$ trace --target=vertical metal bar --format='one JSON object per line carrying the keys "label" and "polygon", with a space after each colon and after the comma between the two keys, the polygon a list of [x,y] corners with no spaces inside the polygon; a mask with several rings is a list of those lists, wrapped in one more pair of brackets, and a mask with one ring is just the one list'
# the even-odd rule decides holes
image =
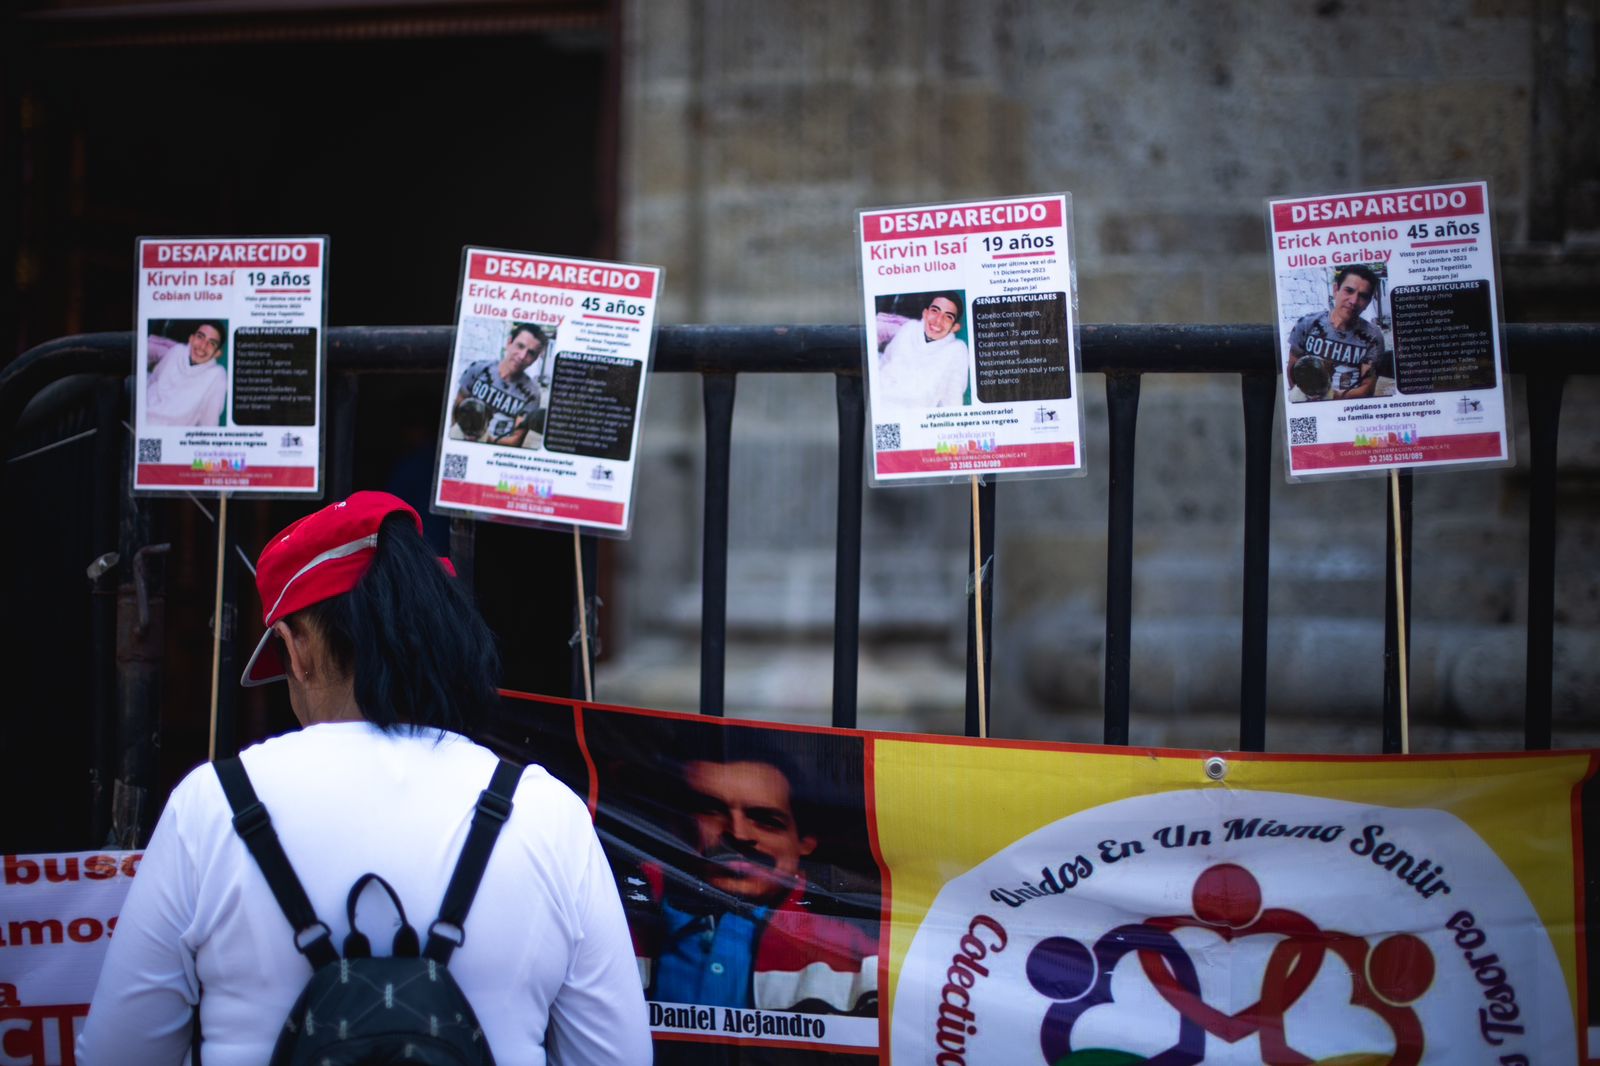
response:
{"label": "vertical metal bar", "polygon": [[110,826],[103,846],[126,850],[140,849],[148,841],[159,804],[153,797],[156,781],[156,743],[160,726],[161,682],[163,667],[165,599],[164,567],[159,585],[151,574],[152,560],[166,551],[170,544],[150,545],[150,523],[144,506],[133,495],[130,435],[121,434],[123,457],[120,463],[121,499],[118,534],[119,556],[129,562],[121,571],[118,593],[116,660],[118,695]]}
{"label": "vertical metal bar", "polygon": [[[980,485],[978,492],[978,533],[985,563],[981,584],[981,606],[976,600],[972,586],[968,591],[968,613],[965,734],[970,737],[980,736],[980,729],[976,634],[976,609],[983,610],[983,705],[988,709],[988,735],[993,735],[994,714],[989,692],[992,687],[993,610],[993,589],[996,572],[994,547],[997,483],[991,479]],[[978,575],[972,575],[975,585]]]}
{"label": "vertical metal bar", "polygon": [[[1384,698],[1382,749],[1385,753],[1399,753],[1402,749],[1400,710],[1399,632],[1397,626],[1398,604],[1395,589],[1394,511],[1388,484],[1385,479],[1386,519]],[[1408,605],[1413,604],[1411,583],[1412,503],[1413,479],[1408,471],[1399,474],[1399,488],[1402,535],[1401,551],[1405,600]],[[1404,620],[1407,648],[1411,647],[1411,608]]]}
{"label": "vertical metal bar", "polygon": [[[38,178],[30,177],[25,161],[31,152],[38,152],[37,143],[44,131],[34,124],[19,129],[18,119],[24,114],[24,86],[34,78],[25,72],[23,33],[15,20],[7,19],[12,26],[0,50],[0,106],[6,116],[4,137],[0,137],[0,184],[4,202],[11,206],[0,218],[0,261],[20,265],[23,261],[20,255],[25,232],[41,235],[49,231],[39,204]],[[23,324],[23,308],[28,290],[20,283],[0,287],[0,337],[4,337],[8,357],[31,348],[30,331]],[[0,435],[0,441],[9,433],[9,426]],[[8,449],[0,448],[0,457],[9,453]],[[41,314],[34,321],[45,320]]]}
{"label": "vertical metal bar", "polygon": [[836,541],[832,725],[837,728],[854,728],[857,723],[858,674],[860,647],[860,594],[865,414],[862,377],[842,374],[835,377],[839,432],[838,487]]}
{"label": "vertical metal bar", "polygon": [[1530,374],[1526,380],[1532,468],[1529,514],[1529,570],[1525,712],[1525,748],[1531,750],[1549,749],[1552,743],[1554,648],[1556,498],[1558,433],[1565,374]]}
{"label": "vertical metal bar", "polygon": [[703,380],[706,433],[706,465],[702,573],[701,675],[701,713],[718,717],[724,713],[727,613],[727,583],[731,434],[736,378],[733,374],[707,373]]}
{"label": "vertical metal bar", "polygon": [[1275,374],[1246,374],[1241,376],[1245,431],[1245,494],[1240,704],[1240,750],[1264,752],[1267,705],[1269,566],[1271,474],[1271,449],[1277,378]]}
{"label": "vertical metal bar", "polygon": [[330,424],[327,435],[328,451],[326,458],[328,473],[327,485],[331,498],[342,499],[354,492],[354,464],[356,445],[357,402],[359,389],[357,375],[350,373],[340,373],[333,376],[330,409]]}
{"label": "vertical metal bar", "polygon": [[96,385],[96,435],[94,445],[94,489],[92,507],[93,550],[97,559],[91,570],[91,636],[92,702],[89,726],[90,753],[89,836],[83,846],[97,849],[104,845],[110,825],[110,791],[115,772],[115,751],[117,696],[116,643],[117,585],[121,574],[131,567],[134,560],[117,555],[120,509],[127,499],[120,491],[121,464],[125,458],[121,420],[123,382],[107,377]]}
{"label": "vertical metal bar", "polygon": [[1129,720],[1131,653],[1132,546],[1135,439],[1141,379],[1137,373],[1106,372],[1106,386],[1109,424],[1109,482],[1106,635],[1105,642],[1104,743],[1126,745],[1129,739]]}
{"label": "vertical metal bar", "polygon": [[[598,557],[596,537],[583,535],[579,537],[583,582],[586,603],[576,606],[573,615],[575,631],[580,620],[578,610],[585,610],[588,615],[582,620],[589,626],[588,635],[590,678],[592,686],[598,687],[594,666],[599,647]],[[572,699],[583,699],[585,691],[583,653],[583,642],[576,639],[572,641],[570,692]]]}
{"label": "vertical metal bar", "polygon": [[450,522],[450,535],[449,556],[461,586],[467,593],[469,598],[476,603],[475,586],[475,538],[476,522],[467,518],[453,517]]}

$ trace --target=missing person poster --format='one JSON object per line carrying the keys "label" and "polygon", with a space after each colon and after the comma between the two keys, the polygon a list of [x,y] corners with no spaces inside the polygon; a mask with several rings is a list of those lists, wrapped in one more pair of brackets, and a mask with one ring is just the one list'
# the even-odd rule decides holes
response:
{"label": "missing person poster", "polygon": [[1599,995],[1591,982],[1600,954],[1585,917],[1595,901],[1595,751],[1418,756],[1302,756],[1080,746],[767,725],[507,694],[486,742],[505,753],[536,758],[589,802],[629,919],[660,1063],[717,1061],[1089,1065],[1117,1063],[1591,1063],[1600,1061]]}
{"label": "missing person poster", "polygon": [[133,490],[321,496],[327,237],[250,237],[246,238],[142,238],[137,241]]}
{"label": "missing person poster", "polygon": [[435,512],[516,520],[531,524],[581,528],[586,532],[623,537],[629,532],[639,432],[654,341],[654,322],[662,274],[658,267],[557,258],[526,253],[471,247],[464,249],[453,355],[447,382],[433,500]]}
{"label": "missing person poster", "polygon": [[866,328],[864,356],[872,434],[870,475],[875,485],[984,476],[1067,476],[1084,474],[1075,281],[1072,259],[1069,195],[1058,195],[860,211],[860,264]]}
{"label": "missing person poster", "polygon": [[1274,259],[1287,437],[1285,452],[1289,480],[1409,469],[1501,465],[1512,462],[1496,255],[1488,183],[1475,182],[1268,201],[1268,224]]}

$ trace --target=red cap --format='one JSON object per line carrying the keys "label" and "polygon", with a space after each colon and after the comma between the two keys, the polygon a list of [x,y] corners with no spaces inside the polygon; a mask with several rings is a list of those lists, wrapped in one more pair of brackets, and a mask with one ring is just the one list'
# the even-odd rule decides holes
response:
{"label": "red cap", "polygon": [[[255,579],[264,607],[265,631],[241,677],[242,686],[255,686],[285,678],[286,670],[273,639],[272,624],[289,615],[354,589],[372,561],[382,521],[393,513],[407,513],[420,534],[422,520],[411,506],[387,492],[362,491],[296,521],[275,536],[260,553]],[[440,561],[453,577],[455,571],[448,560]]]}

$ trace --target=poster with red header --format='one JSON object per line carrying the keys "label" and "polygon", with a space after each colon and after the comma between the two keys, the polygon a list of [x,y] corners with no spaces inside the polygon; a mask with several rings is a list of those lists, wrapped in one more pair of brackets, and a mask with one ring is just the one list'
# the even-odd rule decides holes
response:
{"label": "poster with red header", "polygon": [[1267,201],[1268,227],[1274,260],[1285,419],[1288,480],[1381,473],[1388,470],[1504,465],[1512,463],[1502,319],[1488,183],[1472,182]]}
{"label": "poster with red header", "polygon": [[133,488],[137,492],[190,492],[319,497],[322,493],[323,391],[328,238],[317,237],[141,238],[136,243],[136,296]]}
{"label": "poster with red header", "polygon": [[662,273],[658,267],[561,258],[470,246],[464,249],[453,352],[446,385],[432,503],[435,512],[567,528],[619,538],[629,532],[639,433],[654,342],[654,324]]}
{"label": "poster with red header", "polygon": [[859,215],[860,270],[865,328],[863,356],[872,428],[870,476],[874,485],[989,477],[1071,476],[1084,474],[1078,331],[1069,195],[1055,194],[999,200],[864,210]]}

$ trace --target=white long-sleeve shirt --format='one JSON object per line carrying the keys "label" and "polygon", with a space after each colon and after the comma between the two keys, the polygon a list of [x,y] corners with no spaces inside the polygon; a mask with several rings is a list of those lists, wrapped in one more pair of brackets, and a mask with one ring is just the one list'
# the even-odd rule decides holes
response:
{"label": "white long-sleeve shirt", "polygon": [[872,399],[878,407],[922,410],[963,406],[969,383],[968,347],[952,333],[936,341],[927,340],[921,319],[912,319],[904,324],[878,356]]}
{"label": "white long-sleeve shirt", "polygon": [[227,395],[227,371],[214,360],[197,365],[191,363],[189,346],[180,343],[172,346],[162,355],[148,377],[145,392],[145,423],[152,425],[216,427],[219,423]]}
{"label": "white long-sleeve shirt", "polygon": [[[231,825],[232,814],[212,767],[202,764],[175,789],[153,835],[116,927],[77,1052],[84,1064],[178,1064],[187,1056],[193,1003],[200,1002],[205,1066],[258,1066],[267,1059],[289,1010],[312,973],[259,869]],[[652,1053],[640,980],[614,881],[581,800],[538,766],[524,773],[449,968],[472,1005],[497,1062],[562,1064],[648,1063]],[[425,940],[464,841],[478,795],[487,785],[496,762],[494,754],[452,733],[386,734],[366,722],[324,723],[253,746],[243,753],[244,766],[319,917],[331,930],[337,948],[349,931],[344,902],[354,880],[372,870],[394,885],[413,927]],[[395,918],[381,890],[365,893],[357,924],[371,938],[374,954],[388,954]]]}

